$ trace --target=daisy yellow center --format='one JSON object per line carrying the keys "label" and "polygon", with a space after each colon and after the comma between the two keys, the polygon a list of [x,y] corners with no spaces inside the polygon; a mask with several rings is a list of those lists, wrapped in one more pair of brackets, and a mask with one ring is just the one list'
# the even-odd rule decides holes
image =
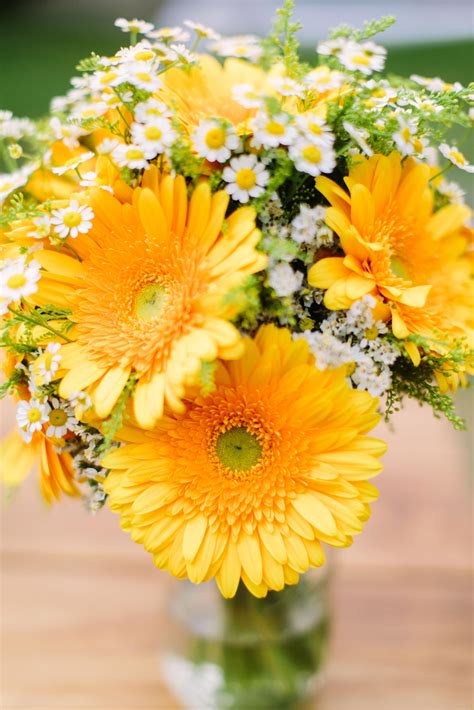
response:
{"label": "daisy yellow center", "polygon": [[126,152],[126,156],[128,160],[135,160],[143,158],[143,153],[141,150],[137,149],[130,149]]}
{"label": "daisy yellow center", "polygon": [[461,164],[463,164],[466,162],[464,156],[458,151],[454,150],[450,152],[450,154],[451,158]]}
{"label": "daisy yellow center", "polygon": [[404,127],[402,131],[402,136],[405,141],[409,141],[411,137],[411,133],[409,128],[408,127]]}
{"label": "daisy yellow center", "polygon": [[361,55],[354,55],[353,60],[354,64],[357,64],[363,66],[367,66],[369,63],[369,58],[368,56],[364,54],[359,54]]}
{"label": "daisy yellow center", "polygon": [[100,80],[101,84],[105,85],[117,78],[117,76],[116,72],[108,72],[102,76]]}
{"label": "daisy yellow center", "polygon": [[256,436],[249,431],[246,427],[241,426],[239,427],[234,427],[220,434],[217,439],[215,446],[216,453],[219,460],[224,467],[233,473],[237,474],[246,473],[260,462],[262,455],[262,447]]}
{"label": "daisy yellow center", "polygon": [[140,72],[136,74],[136,76],[139,80],[147,82],[151,81],[151,77],[149,73],[144,72]]}
{"label": "daisy yellow center", "polygon": [[59,409],[54,409],[50,412],[49,417],[49,422],[54,426],[63,426],[66,422],[68,417],[64,410],[57,408]]}
{"label": "daisy yellow center", "polygon": [[46,353],[44,359],[45,370],[50,370],[52,366],[53,362],[53,354],[51,353]]}
{"label": "daisy yellow center", "polygon": [[220,127],[215,127],[208,131],[206,135],[205,140],[207,146],[212,149],[217,149],[221,148],[225,145],[226,135],[225,130]]}
{"label": "daisy yellow center", "polygon": [[70,228],[80,226],[82,219],[80,212],[71,212],[66,213],[63,218],[63,222],[65,226]]}
{"label": "daisy yellow center", "polygon": [[140,51],[135,53],[135,60],[140,61],[146,61],[153,58],[154,56],[153,52],[149,50],[142,50]]}
{"label": "daisy yellow center", "polygon": [[27,418],[30,423],[34,423],[38,422],[41,418],[41,413],[39,409],[37,408],[32,408],[28,411],[27,416]]}
{"label": "daisy yellow center", "polygon": [[144,132],[145,136],[148,140],[157,140],[161,139],[162,135],[162,130],[155,126],[148,126],[145,130]]}
{"label": "daisy yellow center", "polygon": [[7,281],[7,286],[10,288],[15,289],[23,287],[27,282],[27,281],[26,277],[22,274],[16,274],[14,275],[9,277]]}
{"label": "daisy yellow center", "polygon": [[372,95],[377,98],[384,98],[386,95],[386,90],[382,88],[378,88],[372,92]]}
{"label": "daisy yellow center", "polygon": [[256,175],[253,169],[247,168],[242,168],[237,172],[236,177],[236,182],[239,188],[245,190],[249,190],[256,185]]}
{"label": "daisy yellow center", "polygon": [[276,121],[271,121],[267,124],[266,129],[269,134],[278,136],[284,134],[285,128],[282,124]]}
{"label": "daisy yellow center", "polygon": [[376,325],[373,325],[365,330],[364,335],[367,340],[374,340],[378,335],[378,329]]}
{"label": "daisy yellow center", "polygon": [[308,129],[315,135],[320,135],[324,132],[323,131],[322,127],[318,124],[311,121],[308,125]]}
{"label": "daisy yellow center", "polygon": [[303,149],[302,154],[303,159],[311,163],[315,163],[316,164],[320,162],[322,156],[321,152],[318,147],[314,146],[308,146]]}
{"label": "daisy yellow center", "polygon": [[140,320],[149,321],[160,317],[162,313],[168,298],[168,293],[166,288],[160,284],[149,284],[138,292],[135,302],[135,312]]}

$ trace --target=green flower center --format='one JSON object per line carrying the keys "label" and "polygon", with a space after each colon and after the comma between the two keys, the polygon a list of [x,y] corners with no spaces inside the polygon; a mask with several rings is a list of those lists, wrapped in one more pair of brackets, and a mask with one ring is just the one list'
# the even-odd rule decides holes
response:
{"label": "green flower center", "polygon": [[216,442],[216,453],[222,465],[232,472],[237,474],[248,471],[260,462],[262,454],[262,447],[256,436],[249,431],[244,427],[234,427],[219,435]]}
{"label": "green flower center", "polygon": [[168,293],[166,288],[160,284],[147,284],[138,294],[135,301],[135,314],[142,320],[149,321],[160,317],[163,311],[168,298]]}

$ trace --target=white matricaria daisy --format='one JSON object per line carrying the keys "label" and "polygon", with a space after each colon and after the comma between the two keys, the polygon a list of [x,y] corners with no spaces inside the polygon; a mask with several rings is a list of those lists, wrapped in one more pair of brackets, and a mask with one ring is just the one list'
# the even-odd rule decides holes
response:
{"label": "white matricaria daisy", "polygon": [[35,362],[36,370],[38,374],[41,378],[44,384],[48,384],[54,379],[59,367],[62,356],[60,352],[59,353],[61,347],[60,343],[51,342],[47,346],[44,352],[39,356]]}
{"label": "white matricaria daisy", "polygon": [[427,114],[435,114],[440,113],[443,109],[443,107],[427,96],[420,96],[418,95],[407,101],[408,104],[415,106],[419,110]]}
{"label": "white matricaria daisy", "polygon": [[225,37],[211,45],[211,50],[222,56],[229,57],[235,57],[249,60],[256,63],[260,58],[262,54],[261,39],[254,35],[235,35],[237,36]]}
{"label": "white matricaria daisy", "polygon": [[120,143],[118,139],[112,138],[106,138],[100,143],[96,146],[97,153],[101,155],[107,155],[113,152],[113,151]]}
{"label": "white matricaria daisy", "polygon": [[128,20],[124,18],[117,18],[113,24],[124,32],[135,34],[146,34],[150,32],[154,29],[154,25],[152,23],[137,19]]}
{"label": "white matricaria daisy", "polygon": [[331,173],[334,169],[336,165],[335,153],[332,147],[328,145],[315,145],[314,141],[310,141],[306,138],[302,138],[290,147],[290,155],[298,171],[307,173],[315,177],[322,173]]}
{"label": "white matricaria daisy", "polygon": [[72,107],[71,113],[70,115],[72,119],[84,122],[88,120],[97,118],[104,115],[109,108],[105,101],[84,101],[79,103]]}
{"label": "white matricaria daisy", "polygon": [[302,135],[316,145],[332,146],[334,142],[334,136],[324,119],[313,112],[307,112],[296,117],[296,123]]}
{"label": "white matricaria daisy", "polygon": [[232,97],[234,101],[245,108],[249,109],[254,108],[262,108],[264,104],[264,94],[258,93],[254,86],[244,83],[235,85],[232,89]]}
{"label": "white matricaria daisy", "polygon": [[367,140],[369,137],[369,133],[367,130],[357,127],[350,123],[344,120],[343,126],[346,131],[352,139],[362,151],[365,155],[369,157],[373,155],[373,151],[368,144]]}
{"label": "white matricaria daisy", "polygon": [[414,74],[410,76],[411,80],[420,85],[426,87],[430,91],[437,93],[448,91],[459,91],[464,87],[458,82],[451,84],[438,77],[425,77]]}
{"label": "white matricaria daisy", "polygon": [[50,409],[48,404],[37,399],[33,398],[28,401],[22,400],[18,403],[16,411],[16,420],[21,434],[28,444],[31,440],[33,433],[41,430],[43,425],[48,421],[48,416]]}
{"label": "white matricaria daisy", "polygon": [[161,40],[163,42],[187,42],[190,38],[190,34],[177,25],[173,27],[163,27],[147,32],[146,36],[151,39]]}
{"label": "white matricaria daisy", "polygon": [[0,298],[9,303],[17,301],[34,293],[39,289],[37,283],[40,278],[40,264],[34,260],[27,261],[26,256],[22,256],[16,259],[5,259],[1,265],[0,270]]}
{"label": "white matricaria daisy", "polygon": [[341,52],[348,44],[349,40],[341,37],[342,38],[330,39],[319,42],[316,48],[319,55],[326,56],[338,56]]}
{"label": "white matricaria daisy", "polygon": [[327,65],[321,65],[312,70],[305,76],[303,81],[309,90],[319,93],[325,93],[334,89],[340,88],[346,80],[344,74],[338,71],[332,70]]}
{"label": "white matricaria daisy", "polygon": [[223,179],[227,182],[226,191],[230,194],[233,199],[242,203],[247,203],[251,197],[255,198],[263,194],[265,187],[269,180],[270,176],[263,163],[258,161],[255,155],[249,154],[233,158],[223,172]]}
{"label": "white matricaria daisy", "polygon": [[172,113],[165,103],[154,98],[151,98],[146,101],[140,103],[136,105],[134,112],[135,119],[137,122],[146,123],[160,117],[170,117]]}
{"label": "white matricaria daisy", "polygon": [[456,146],[450,146],[444,143],[439,146],[440,153],[452,163],[461,169],[467,172],[472,173],[474,172],[474,165],[469,164],[469,163],[465,156],[460,152]]}
{"label": "white matricaria daisy", "polygon": [[51,406],[48,415],[46,434],[49,437],[59,439],[65,436],[68,431],[72,431],[78,422],[67,404],[60,402],[58,398],[53,398],[49,401]]}
{"label": "white matricaria daisy", "polygon": [[32,237],[36,239],[42,239],[46,238],[50,235],[51,229],[50,215],[46,213],[38,217],[33,218],[32,221],[34,228],[32,231],[28,232],[27,236]]}
{"label": "white matricaria daisy", "polygon": [[90,397],[86,392],[82,391],[78,391],[70,394],[68,399],[69,399],[70,404],[74,409],[76,417],[81,418],[84,413],[89,410],[92,406],[92,401]]}
{"label": "white matricaria daisy", "polygon": [[162,85],[162,80],[157,74],[156,66],[155,68],[153,64],[141,61],[122,65],[124,73],[124,81],[129,83],[138,88],[151,93],[158,91]]}
{"label": "white matricaria daisy", "polygon": [[290,124],[290,117],[283,113],[272,116],[265,112],[259,112],[251,122],[251,126],[253,133],[252,145],[257,148],[262,146],[267,147],[276,147],[280,145],[289,145],[295,138],[297,134],[294,126]]}
{"label": "white matricaria daisy", "polygon": [[464,204],[465,193],[457,183],[453,182],[449,182],[445,180],[443,180],[437,187],[438,192],[443,195],[448,199],[451,204]]}
{"label": "white matricaria daisy", "polygon": [[275,292],[278,297],[282,298],[290,296],[301,288],[301,285],[303,281],[303,276],[302,272],[294,271],[288,263],[283,262],[278,264],[269,270],[268,280],[271,287]]}
{"label": "white matricaria daisy", "polygon": [[91,90],[98,93],[99,96],[105,100],[104,93],[107,88],[114,88],[127,81],[124,67],[122,66],[109,67],[105,70],[99,70],[95,72],[92,75],[90,79],[91,85]]}
{"label": "white matricaria daisy", "polygon": [[133,46],[122,48],[110,59],[111,63],[116,64],[135,62],[150,62],[154,60],[156,56],[148,40],[142,40]]}
{"label": "white matricaria daisy", "polygon": [[80,155],[73,157],[60,166],[54,167],[51,168],[51,171],[56,174],[61,176],[68,172],[72,170],[76,170],[81,164],[86,162],[90,160],[95,157],[93,152],[88,151]]}
{"label": "white matricaria daisy", "polygon": [[209,119],[201,122],[192,135],[192,144],[197,153],[211,162],[216,162],[225,163],[230,157],[232,151],[240,148],[240,139],[235,132],[231,125],[216,119]]}
{"label": "white matricaria daisy", "polygon": [[369,75],[375,72],[381,72],[384,67],[386,55],[386,49],[372,42],[366,42],[361,44],[349,41],[338,56],[338,58],[345,68],[352,71],[359,71],[365,75]]}
{"label": "white matricaria daisy", "polygon": [[49,125],[53,133],[55,139],[63,142],[70,149],[76,148],[79,146],[79,142],[78,138],[86,134],[87,131],[79,126],[66,124],[62,123],[56,116],[50,119]]}
{"label": "white matricaria daisy", "polygon": [[130,144],[119,144],[113,151],[111,156],[114,162],[120,167],[127,167],[131,169],[144,169],[148,167],[148,162],[146,158],[144,150],[139,146],[130,142]]}
{"label": "white matricaria daisy", "polygon": [[194,31],[199,37],[213,40],[217,41],[217,40],[221,39],[221,35],[211,28],[204,25],[200,23],[189,20],[185,20],[183,24]]}
{"label": "white matricaria daisy", "polygon": [[191,51],[182,43],[174,43],[169,45],[170,55],[174,61],[180,61],[183,65],[190,64],[194,64],[197,60],[197,56]]}
{"label": "white matricaria daisy", "polygon": [[12,173],[0,174],[0,206],[5,199],[5,198],[17,189],[25,185],[27,181],[27,176],[20,170]]}
{"label": "white matricaria daisy", "polygon": [[172,144],[175,139],[176,135],[170,121],[164,117],[157,117],[149,120],[144,124],[134,123],[131,128],[131,135],[134,142],[137,145],[144,151],[146,158],[150,159],[164,152]]}
{"label": "white matricaria daisy", "polygon": [[53,210],[52,215],[51,223],[54,227],[54,232],[62,239],[71,238],[75,238],[80,234],[86,234],[91,230],[94,217],[94,213],[91,207],[84,205],[80,205],[76,199],[72,199],[67,207],[59,209]]}
{"label": "white matricaria daisy", "polygon": [[98,172],[90,171],[83,174],[79,184],[84,187],[96,187],[104,190],[108,192],[113,193],[112,187],[106,184],[103,179],[99,177]]}
{"label": "white matricaria daisy", "polygon": [[302,83],[288,77],[275,77],[269,80],[271,84],[280,95],[293,97],[304,98],[308,88]]}
{"label": "white matricaria daisy", "polygon": [[365,88],[370,90],[370,97],[365,101],[365,105],[369,108],[382,108],[390,104],[395,103],[398,96],[397,90],[390,86],[386,80],[378,81],[371,79],[365,83]]}
{"label": "white matricaria daisy", "polygon": [[426,147],[426,141],[417,136],[418,130],[418,126],[416,122],[399,118],[400,130],[393,135],[393,139],[400,153],[404,156],[417,155],[415,154],[421,155]]}

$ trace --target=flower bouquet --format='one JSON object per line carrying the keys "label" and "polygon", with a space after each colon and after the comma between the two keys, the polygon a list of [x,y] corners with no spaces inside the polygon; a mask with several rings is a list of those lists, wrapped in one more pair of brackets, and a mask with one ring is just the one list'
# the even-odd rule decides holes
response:
{"label": "flower bouquet", "polygon": [[394,22],[392,17],[369,23],[359,32],[343,25],[318,45],[315,61],[308,65],[300,60],[291,1],[285,2],[268,37],[223,37],[199,23],[186,21],[184,27],[160,28],[139,20],[117,20],[116,25],[130,36],[130,44],[110,56],[93,55],[81,61],[67,96],[53,98],[50,116],[35,122],[0,113],[1,176],[0,299],[5,380],[0,390],[16,399],[17,428],[1,445],[4,486],[12,491],[38,461],[40,490],[48,503],[67,495],[81,497],[93,512],[106,504],[120,516],[121,526],[150,553],[156,567],[200,587],[182,585],[187,596],[179,606],[204,623],[218,589],[225,601],[210,620],[219,631],[194,632],[191,652],[167,656],[168,673],[182,686],[186,677],[207,697],[202,706],[229,708],[291,707],[307,690],[322,658],[327,630],[323,581],[305,573],[324,564],[324,547],[345,547],[363,528],[378,490],[368,481],[380,471],[385,444],[370,434],[382,415],[387,420],[407,396],[427,404],[462,428],[450,397],[472,367],[468,210],[459,187],[445,178],[452,166],[473,172],[460,148],[442,141],[452,125],[470,129],[472,89],[418,76],[382,78],[386,51],[371,38]]}

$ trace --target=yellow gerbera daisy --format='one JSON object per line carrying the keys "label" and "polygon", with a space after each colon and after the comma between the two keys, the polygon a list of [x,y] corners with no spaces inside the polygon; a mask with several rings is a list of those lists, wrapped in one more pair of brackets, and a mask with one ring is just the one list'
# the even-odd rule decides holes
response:
{"label": "yellow gerbera daisy", "polygon": [[61,494],[78,497],[79,491],[74,481],[75,476],[71,456],[67,453],[58,453],[55,442],[48,438],[41,432],[36,432],[33,436],[32,440],[28,445],[15,429],[10,435],[0,441],[0,458],[2,470],[1,481],[6,488],[15,488],[22,483],[34,467],[39,461],[39,484],[41,493],[44,499],[48,504],[61,498]]}
{"label": "yellow gerbera daisy", "polygon": [[132,373],[138,380],[133,396],[135,417],[141,426],[150,427],[162,414],[165,399],[174,410],[181,410],[185,385],[195,381],[204,362],[238,357],[243,349],[239,331],[228,322],[236,313],[235,299],[225,299],[226,295],[249,275],[263,268],[267,258],[254,249],[261,235],[255,227],[255,214],[252,208],[240,208],[226,218],[229,197],[223,190],[212,195],[208,183],[203,182],[195,189],[189,203],[184,178],[161,177],[154,171],[144,179],[146,187],[134,189],[131,204],[123,204],[115,197],[100,189],[92,190],[91,205],[95,215],[92,230],[71,241],[81,260],[46,249],[38,252],[38,260],[44,269],[35,302],[64,304],[72,310],[70,318],[76,325],[68,335],[75,341],[61,348],[60,395],[66,398],[74,392],[88,388],[98,416],[102,419],[110,413]]}
{"label": "yellow gerbera daisy", "polygon": [[321,542],[340,547],[349,545],[370,515],[369,502],[376,498],[377,491],[367,480],[381,470],[379,458],[385,451],[385,443],[365,435],[378,423],[377,401],[367,393],[348,388],[344,370],[318,371],[305,340],[293,341],[288,330],[264,325],[254,340],[246,339],[244,356],[235,362],[220,362],[215,392],[189,402],[185,413],[165,416],[151,432],[130,429],[123,432],[123,439],[131,443],[107,455],[103,463],[112,471],[104,482],[112,510],[121,514],[121,525],[153,555],[156,566],[197,583],[215,578],[224,597],[233,597],[241,580],[256,597],[297,582],[300,574],[325,562]]}
{"label": "yellow gerbera daisy", "polygon": [[460,297],[466,299],[469,282],[464,268],[459,268],[467,243],[461,228],[471,212],[466,206],[452,204],[433,212],[433,194],[429,184],[430,168],[411,159],[402,162],[399,154],[393,153],[388,157],[378,155],[359,161],[345,180],[349,194],[332,180],[322,176],[316,179],[316,187],[332,204],[327,211],[327,223],[338,234],[345,256],[324,258],[312,266],[307,277],[312,285],[326,290],[324,302],[329,309],[344,309],[366,294],[371,293],[379,299],[379,315],[391,318],[393,332],[397,337],[406,338],[411,332],[438,340],[441,332],[458,336],[466,333],[466,323],[457,316],[466,310],[456,302]]}
{"label": "yellow gerbera daisy", "polygon": [[256,108],[246,108],[233,99],[233,90],[235,86],[246,84],[254,88],[257,94],[263,91],[274,94],[274,90],[268,83],[269,75],[260,68],[240,59],[228,58],[222,65],[213,56],[201,55],[199,61],[199,65],[188,70],[173,68],[163,74],[165,86],[159,95],[167,104],[176,106],[178,119],[190,133],[204,118],[215,117],[227,119],[237,128],[244,125],[256,112]]}

